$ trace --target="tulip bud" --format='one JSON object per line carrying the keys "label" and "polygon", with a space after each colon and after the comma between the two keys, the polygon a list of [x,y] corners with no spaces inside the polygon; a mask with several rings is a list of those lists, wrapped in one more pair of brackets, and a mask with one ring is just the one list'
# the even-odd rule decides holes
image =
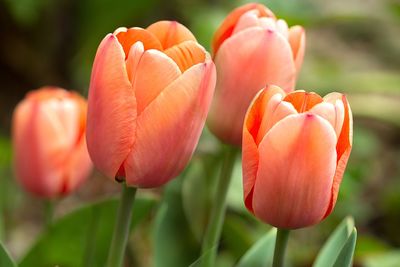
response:
{"label": "tulip bud", "polygon": [[302,64],[305,47],[305,30],[299,26],[288,27],[287,23],[281,19],[276,19],[275,15],[267,8],[261,4],[251,3],[237,8],[228,15],[214,35],[212,47],[218,76],[215,95],[211,108],[208,123],[210,130],[222,141],[233,145],[240,146],[242,137],[242,125],[247,108],[257,92],[267,85],[278,85],[287,92],[294,90],[296,78]]}
{"label": "tulip bud", "polygon": [[244,199],[247,209],[263,221],[276,227],[290,229],[305,227],[318,223],[331,213],[336,203],[339,188],[352,146],[352,114],[346,98],[342,93],[332,93],[322,98],[317,94],[297,91],[287,94],[277,86],[270,86],[260,92],[255,98],[250,106],[246,115],[243,130],[243,171]]}
{"label": "tulip bud", "polygon": [[87,103],[79,94],[59,88],[45,87],[28,93],[24,100],[19,103],[13,114],[13,134],[14,158],[16,177],[22,186],[28,191],[38,196],[50,198],[66,195],[78,187],[88,176],[92,168],[92,164],[88,155],[85,138],[86,118]]}
{"label": "tulip bud", "polygon": [[98,48],[93,67],[89,95],[87,141],[90,155],[96,167],[110,178],[119,180],[124,178],[129,186],[140,187],[155,187],[160,186],[179,174],[187,164],[193,153],[201,133],[214,91],[216,76],[214,65],[208,54],[189,30],[179,23],[170,21],[162,21],[151,25],[147,29],[137,28],[120,28],[105,37]]}

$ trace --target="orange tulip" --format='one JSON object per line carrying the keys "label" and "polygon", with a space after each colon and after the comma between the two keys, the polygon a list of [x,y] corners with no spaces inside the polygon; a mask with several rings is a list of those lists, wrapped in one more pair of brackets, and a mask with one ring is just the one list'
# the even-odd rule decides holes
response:
{"label": "orange tulip", "polygon": [[124,176],[128,185],[138,187],[155,187],[160,186],[179,174],[187,164],[193,153],[204,125],[214,91],[216,75],[214,65],[207,52],[199,45],[191,32],[180,23],[169,21],[163,21],[150,25],[147,29],[137,28],[120,28],[105,37],[98,48],[92,72],[89,96],[87,141],[90,155],[96,167],[110,178],[119,180]]}
{"label": "orange tulip", "polygon": [[270,86],[260,92],[253,101],[246,115],[243,130],[243,171],[244,199],[247,209],[263,221],[279,228],[293,229],[309,226],[319,222],[330,214],[335,205],[339,188],[352,146],[352,114],[346,98],[343,94],[335,93],[329,94],[323,98],[316,94],[297,91],[287,94],[277,86]]}
{"label": "orange tulip", "polygon": [[218,76],[215,95],[211,108],[208,123],[209,128],[218,138],[227,143],[240,146],[242,137],[242,126],[247,108],[257,92],[267,85],[278,85],[287,92],[294,90],[296,78],[302,64],[305,47],[305,30],[299,26],[288,27],[284,20],[277,19],[271,11],[261,4],[252,3],[239,7],[228,15],[214,35],[212,47]]}
{"label": "orange tulip", "polygon": [[16,176],[22,186],[28,191],[41,197],[56,197],[68,194],[84,181],[88,176],[92,168],[92,164],[88,155],[85,138],[86,116],[87,105],[85,100],[78,94],[59,88],[45,87],[28,93],[25,99],[19,103],[14,112],[13,119],[13,134],[14,160]]}

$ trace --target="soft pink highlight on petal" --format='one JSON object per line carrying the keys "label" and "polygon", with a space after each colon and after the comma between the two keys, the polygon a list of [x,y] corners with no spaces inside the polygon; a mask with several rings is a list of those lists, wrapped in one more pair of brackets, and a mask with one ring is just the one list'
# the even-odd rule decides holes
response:
{"label": "soft pink highlight on petal", "polygon": [[241,31],[251,27],[256,27],[260,26],[259,19],[259,11],[257,10],[250,10],[241,16],[236,25],[234,29],[233,34],[235,34]]}
{"label": "soft pink highlight on petal", "polygon": [[246,110],[252,99],[258,91],[267,85],[278,85],[287,92],[293,90],[295,83],[295,75],[296,71],[290,47],[287,41],[279,34],[273,31],[259,28],[250,28],[250,29],[242,31],[228,39],[221,45],[215,58],[218,78],[215,97],[211,109],[208,124],[212,132],[222,140],[231,144],[240,145],[242,136],[242,126]]}
{"label": "soft pink highlight on petal", "polygon": [[287,21],[285,21],[281,19],[280,19],[276,21],[276,28],[278,32],[282,34],[285,38],[286,39],[290,38],[289,37],[289,28],[286,22]]}
{"label": "soft pink highlight on petal", "polygon": [[138,63],[134,78],[132,84],[136,96],[137,104],[137,108],[138,116],[171,82],[173,82],[182,74],[174,61],[162,52],[155,50],[146,50],[143,54]]}
{"label": "soft pink highlight on petal", "polygon": [[221,45],[224,41],[232,36],[235,27],[242,15],[251,10],[255,10],[258,11],[260,16],[264,17],[268,17],[275,18],[273,12],[261,4],[255,3],[250,3],[239,7],[235,9],[231,12],[229,14],[218,28],[218,29],[214,35],[212,43],[212,51],[214,56]]}
{"label": "soft pink highlight on petal", "polygon": [[311,109],[310,110],[311,113],[318,115],[324,118],[331,124],[334,129],[338,138],[340,135],[343,123],[344,117],[344,108],[343,104],[340,100],[338,103],[333,103],[323,102],[316,105]]}
{"label": "soft pink highlight on petal", "polygon": [[125,55],[121,46],[114,35],[108,34],[103,40],[99,47],[96,55],[92,73],[89,94],[87,130],[87,142],[89,153],[96,167],[110,178],[114,179],[121,166],[128,155],[135,140],[136,122],[136,101],[132,87],[128,77],[125,62]]}
{"label": "soft pink highlight on petal", "polygon": [[136,42],[131,48],[129,52],[129,55],[126,61],[126,69],[128,76],[129,80],[132,84],[136,75],[134,74],[137,72],[137,68],[140,60],[144,52],[144,47],[142,42]]}
{"label": "soft pink highlight on petal", "polygon": [[299,74],[303,61],[305,52],[306,42],[306,37],[304,28],[300,26],[294,26],[289,29],[289,42],[293,52],[293,55],[297,71],[297,75]]}
{"label": "soft pink highlight on petal", "polygon": [[273,126],[263,140],[259,147],[260,162],[254,188],[253,203],[253,210],[257,217],[270,224],[277,227],[289,229],[304,227],[314,224],[322,220],[329,205],[331,191],[336,165],[336,138],[334,130],[324,118],[308,113],[295,115],[290,115]]}
{"label": "soft pink highlight on petal", "polygon": [[210,61],[196,65],[189,69],[167,87],[139,116],[137,122],[137,140],[125,163],[126,177],[127,183],[132,186],[145,187],[154,187],[162,185],[179,174],[190,160],[199,139],[210,104],[214,89],[216,77],[214,64]]}

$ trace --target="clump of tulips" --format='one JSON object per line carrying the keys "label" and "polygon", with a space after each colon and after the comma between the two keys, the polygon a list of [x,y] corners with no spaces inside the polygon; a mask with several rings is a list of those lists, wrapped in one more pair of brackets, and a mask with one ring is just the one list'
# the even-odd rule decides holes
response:
{"label": "clump of tulips", "polygon": [[[87,103],[80,95],[58,88],[47,87],[29,93],[16,109],[13,118],[13,140],[15,152],[15,170],[17,179],[26,190],[44,198],[59,198],[71,193],[89,176],[92,164],[107,177],[122,184],[122,195],[107,263],[107,267],[122,267],[136,189],[160,187],[179,175],[188,164],[195,150],[205,123],[220,141],[229,145],[222,166],[221,176],[216,184],[215,195],[203,241],[199,264],[205,267],[215,266],[219,242],[225,214],[225,203],[233,166],[238,154],[242,153],[244,204],[253,215],[264,222],[278,228],[273,266],[283,266],[286,243],[289,230],[311,226],[325,219],[334,209],[340,185],[352,147],[352,113],[345,94],[331,93],[323,97],[315,93],[295,89],[305,51],[305,30],[300,26],[289,27],[285,21],[276,17],[269,9],[260,4],[247,4],[232,11],[216,31],[212,43],[212,56],[199,44],[189,29],[176,21],[159,21],[147,27],[118,28],[101,41],[94,60]],[[348,251],[352,256],[354,244]]]}

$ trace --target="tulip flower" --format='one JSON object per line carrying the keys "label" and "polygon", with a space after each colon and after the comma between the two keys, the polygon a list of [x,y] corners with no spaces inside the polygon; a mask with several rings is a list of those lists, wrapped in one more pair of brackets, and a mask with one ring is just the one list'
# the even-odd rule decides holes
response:
{"label": "tulip flower", "polygon": [[352,146],[352,114],[346,98],[342,93],[331,93],[322,98],[318,94],[297,91],[287,94],[280,88],[275,86],[269,86],[257,95],[250,106],[246,115],[243,130],[243,171],[244,199],[247,209],[263,221],[279,228],[290,229],[305,227],[318,223],[331,213],[336,203],[339,188]]}
{"label": "tulip flower", "polygon": [[201,133],[214,91],[216,76],[215,67],[207,52],[199,45],[191,32],[181,24],[171,21],[162,21],[153,24],[146,28],[120,28],[105,37],[98,48],[93,67],[89,93],[87,143],[90,155],[96,167],[108,177],[117,180],[125,179],[127,186],[145,188],[161,186],[180,173],[191,158]]}
{"label": "tulip flower", "polygon": [[294,90],[296,79],[303,61],[305,46],[305,30],[299,26],[288,27],[287,23],[281,19],[277,19],[271,11],[261,4],[251,3],[237,8],[228,15],[214,35],[212,46],[214,60],[216,65],[218,78],[215,95],[210,111],[208,125],[211,131],[222,141],[229,144],[240,146],[242,139],[242,127],[246,111],[251,101],[258,92],[267,85],[278,85],[286,92],[290,92]]}
{"label": "tulip flower", "polygon": [[53,87],[45,87],[28,93],[24,100],[19,103],[13,114],[13,134],[14,158],[16,177],[22,186],[28,191],[38,196],[50,198],[66,195],[78,187],[88,176],[92,168],[92,164],[87,150],[85,136],[87,105],[85,99],[76,93]]}

